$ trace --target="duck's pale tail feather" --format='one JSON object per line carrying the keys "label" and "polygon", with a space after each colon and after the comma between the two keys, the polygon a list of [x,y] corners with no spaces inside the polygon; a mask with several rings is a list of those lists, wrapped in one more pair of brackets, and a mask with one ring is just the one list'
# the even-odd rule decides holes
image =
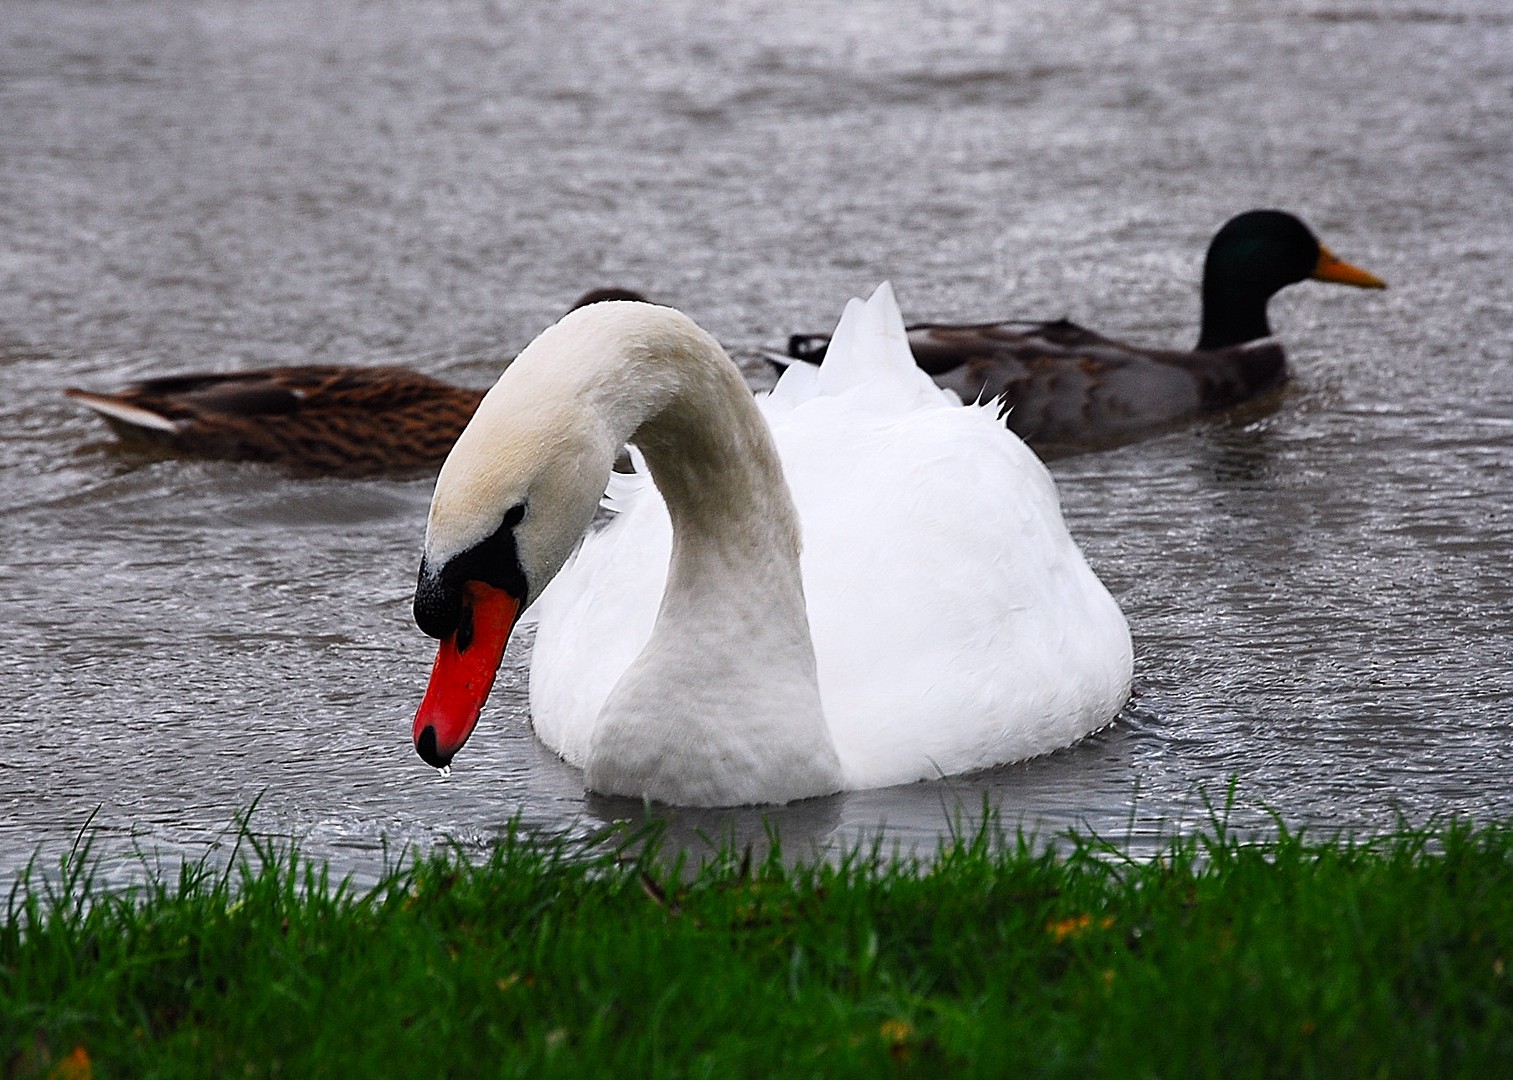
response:
{"label": "duck's pale tail feather", "polygon": [[108,395],[98,394],[70,387],[65,392],[66,396],[93,410],[108,420],[132,429],[170,434],[176,434],[181,428],[180,424],[153,411]]}

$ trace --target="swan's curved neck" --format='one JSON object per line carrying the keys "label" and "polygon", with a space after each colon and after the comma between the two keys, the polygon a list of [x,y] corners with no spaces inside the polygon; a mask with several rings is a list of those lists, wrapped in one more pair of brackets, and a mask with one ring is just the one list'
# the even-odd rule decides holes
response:
{"label": "swan's curved neck", "polygon": [[666,589],[650,642],[605,703],[591,746],[587,779],[594,790],[658,798],[681,804],[726,804],[799,798],[840,788],[839,763],[822,713],[800,567],[800,524],[771,434],[739,372],[713,338],[675,311],[637,306],[633,333],[619,333],[585,390],[585,406],[605,424],[608,437],[637,444],[668,509],[674,533]]}
{"label": "swan's curved neck", "polygon": [[672,517],[675,535],[687,543],[722,550],[778,576],[801,597],[798,569],[799,523],[771,434],[738,370],[715,341],[689,321],[675,333],[635,343],[622,351],[609,375],[588,392],[591,404],[610,425],[610,436],[637,445]]}

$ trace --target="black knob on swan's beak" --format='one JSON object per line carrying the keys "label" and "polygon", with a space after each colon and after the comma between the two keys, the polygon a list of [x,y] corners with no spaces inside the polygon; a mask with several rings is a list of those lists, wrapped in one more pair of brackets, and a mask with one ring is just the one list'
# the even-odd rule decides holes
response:
{"label": "black knob on swan's beak", "polygon": [[413,605],[413,616],[418,627],[427,635],[438,640],[443,640],[455,632],[461,619],[463,604],[461,583],[448,580],[440,569],[433,571],[424,556],[420,565]]}

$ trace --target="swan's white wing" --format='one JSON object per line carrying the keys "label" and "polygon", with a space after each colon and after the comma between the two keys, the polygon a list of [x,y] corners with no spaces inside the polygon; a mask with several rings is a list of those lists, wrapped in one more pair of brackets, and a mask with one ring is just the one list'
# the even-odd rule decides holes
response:
{"label": "swan's white wing", "polygon": [[819,373],[820,366],[805,362],[795,362],[786,368],[764,400],[768,402],[770,408],[784,410],[794,407],[817,396],[820,391]]}
{"label": "swan's white wing", "polygon": [[1068,744],[1106,722],[1128,694],[1131,643],[1123,616],[1064,528],[1053,484],[1039,461],[984,408],[924,409],[893,418],[851,410],[843,398],[825,415],[794,413],[777,433],[786,471],[804,526],[803,571],[825,713],[850,787],[869,787],[958,772],[1035,755]]}

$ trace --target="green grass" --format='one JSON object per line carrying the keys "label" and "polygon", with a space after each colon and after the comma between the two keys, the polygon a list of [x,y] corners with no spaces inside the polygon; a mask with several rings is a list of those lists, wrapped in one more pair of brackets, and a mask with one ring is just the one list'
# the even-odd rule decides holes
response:
{"label": "green grass", "polygon": [[924,865],[860,851],[833,865],[799,865],[727,851],[698,868],[675,860],[640,836],[612,833],[589,845],[510,834],[484,861],[440,853],[397,870],[373,889],[354,890],[289,848],[250,841],[229,872],[198,865],[131,891],[107,891],[92,880],[87,846],[52,879],[32,873],[12,892],[0,934],[0,1076],[302,1077],[801,1076],[1332,1077],[1504,1075],[1513,1059],[1513,990],[1506,967],[1513,944],[1513,825],[1448,824],[1366,840],[1317,840],[1290,832],[1250,844],[1214,825],[1203,835],[1169,841],[1157,859],[1127,860],[1110,845],[1070,834],[1051,846],[981,834],[952,841]]}

